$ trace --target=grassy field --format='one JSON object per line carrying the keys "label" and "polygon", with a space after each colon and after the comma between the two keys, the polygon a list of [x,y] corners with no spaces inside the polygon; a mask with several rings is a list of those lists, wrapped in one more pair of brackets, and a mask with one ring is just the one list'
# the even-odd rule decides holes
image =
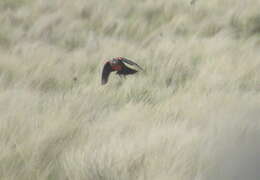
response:
{"label": "grassy field", "polygon": [[[206,1],[199,0],[191,2],[187,0],[99,0],[0,0],[0,180],[157,180],[258,180],[260,176],[260,25],[260,0],[216,0]],[[147,71],[122,79],[112,73],[108,85],[101,86],[101,71],[105,61],[118,55],[134,60]]]}

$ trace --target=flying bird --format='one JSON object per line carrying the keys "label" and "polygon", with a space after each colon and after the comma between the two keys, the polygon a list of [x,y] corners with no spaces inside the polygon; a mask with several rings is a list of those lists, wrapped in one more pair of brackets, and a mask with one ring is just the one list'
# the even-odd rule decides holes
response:
{"label": "flying bird", "polygon": [[137,73],[138,71],[127,66],[123,63],[126,63],[130,65],[138,67],[141,70],[143,70],[138,64],[126,58],[121,57],[117,57],[110,60],[105,63],[102,71],[102,75],[101,84],[103,85],[107,83],[108,81],[109,76],[111,72],[116,71],[118,72],[116,74],[120,76],[124,76]]}

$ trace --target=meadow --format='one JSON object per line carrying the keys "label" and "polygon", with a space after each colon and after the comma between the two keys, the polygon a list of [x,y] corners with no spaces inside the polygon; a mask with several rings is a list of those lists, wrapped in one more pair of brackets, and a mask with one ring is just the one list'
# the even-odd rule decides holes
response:
{"label": "meadow", "polygon": [[[209,1],[171,0],[73,0],[0,0],[0,180],[150,180],[258,180],[260,176],[260,49],[260,0],[213,0]],[[146,71],[123,79],[111,73],[108,84],[101,86],[101,73],[103,65],[107,60],[119,56],[126,57],[137,62]]]}

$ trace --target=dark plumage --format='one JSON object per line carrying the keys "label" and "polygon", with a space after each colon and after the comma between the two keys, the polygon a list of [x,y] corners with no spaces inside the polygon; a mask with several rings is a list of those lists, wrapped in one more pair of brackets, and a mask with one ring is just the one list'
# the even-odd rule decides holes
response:
{"label": "dark plumage", "polygon": [[109,76],[111,72],[116,71],[119,76],[125,76],[130,74],[134,74],[138,72],[138,71],[127,66],[123,63],[127,63],[127,64],[136,66],[140,69],[143,70],[139,65],[132,61],[128,59],[121,57],[116,57],[118,58],[113,58],[113,59],[106,62],[103,68],[102,73],[102,82],[101,80],[102,85],[106,84],[108,81]]}

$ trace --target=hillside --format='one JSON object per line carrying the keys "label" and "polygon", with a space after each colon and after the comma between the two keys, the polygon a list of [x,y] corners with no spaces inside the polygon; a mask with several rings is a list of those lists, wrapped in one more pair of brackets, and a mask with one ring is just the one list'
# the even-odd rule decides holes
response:
{"label": "hillside", "polygon": [[[86,0],[0,0],[0,175],[0,179],[7,180],[155,180],[257,180],[260,176],[260,57],[260,1],[212,0],[213,1],[165,0],[158,1],[152,0]],[[100,77],[103,65],[106,60],[118,56],[127,57],[141,65],[147,71],[122,79],[111,73],[108,85],[102,86]]]}

